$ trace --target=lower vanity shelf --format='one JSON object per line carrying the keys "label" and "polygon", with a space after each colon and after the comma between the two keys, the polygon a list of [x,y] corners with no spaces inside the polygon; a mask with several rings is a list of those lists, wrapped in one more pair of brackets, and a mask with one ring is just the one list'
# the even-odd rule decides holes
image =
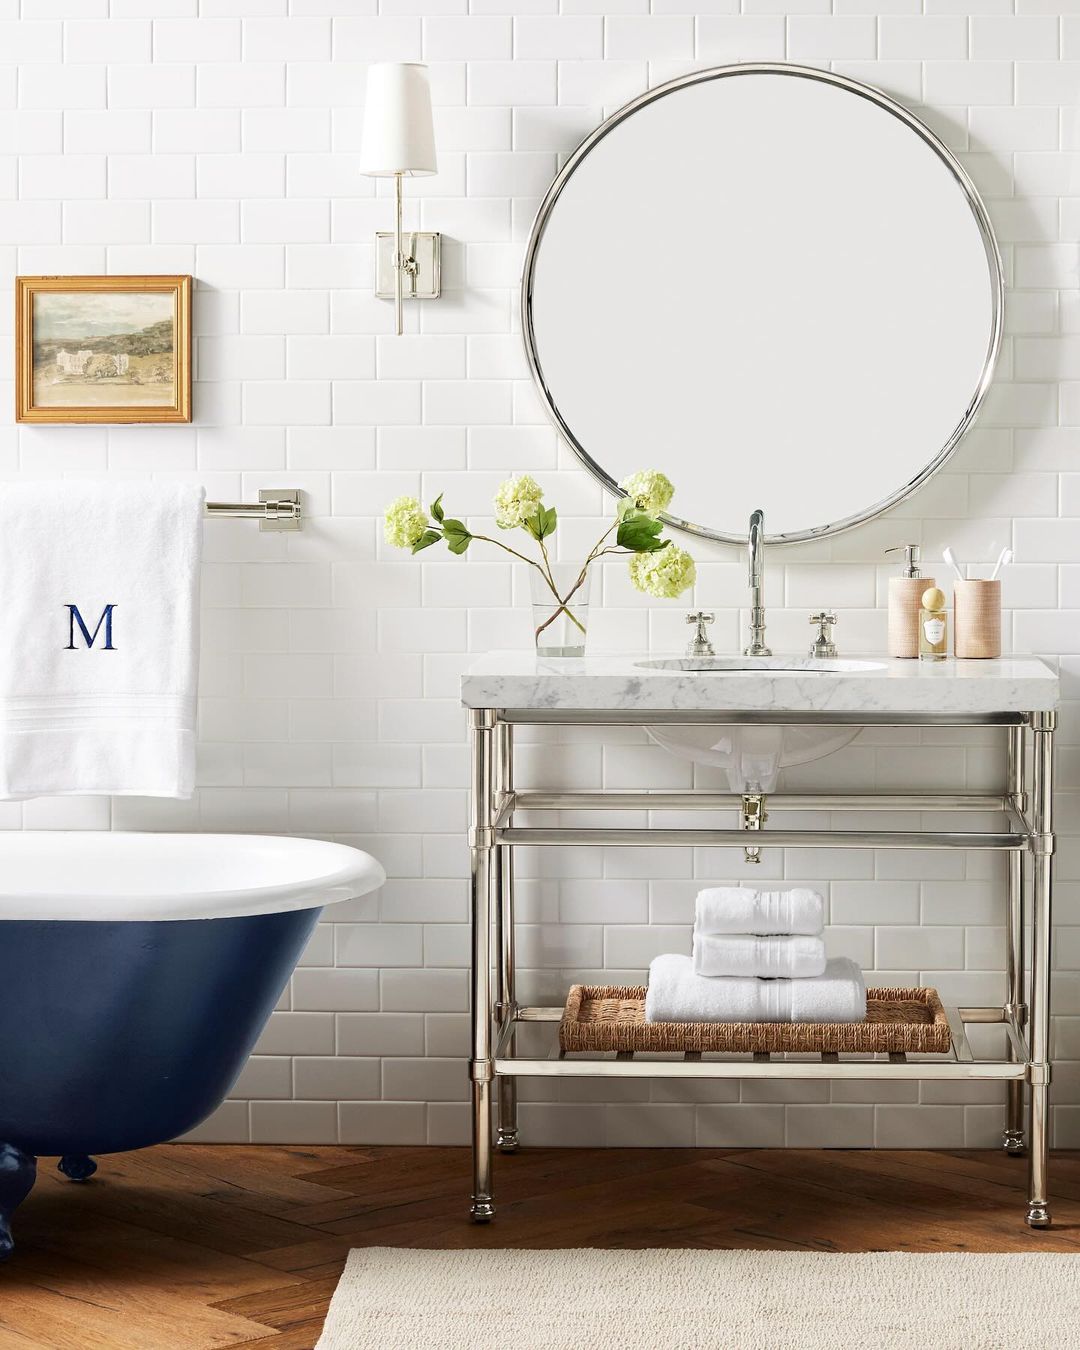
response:
{"label": "lower vanity shelf", "polygon": [[[495,1077],[565,1076],[606,1077],[853,1079],[905,1079],[1023,1081],[1028,1078],[1027,1054],[1023,1034],[1014,1017],[1006,1015],[1001,1008],[952,1008],[939,1005],[948,1029],[946,1048],[935,1052],[889,1051],[759,1051],[564,1049],[560,1032],[567,1010],[555,1007],[521,1007],[503,1022],[495,1049],[493,1066]],[[976,1059],[966,1033],[967,1024],[997,1024],[1004,1030],[1008,1055],[999,1059]],[[801,1024],[760,1024],[764,1030],[795,1030]],[[870,990],[871,998],[883,990]]]}

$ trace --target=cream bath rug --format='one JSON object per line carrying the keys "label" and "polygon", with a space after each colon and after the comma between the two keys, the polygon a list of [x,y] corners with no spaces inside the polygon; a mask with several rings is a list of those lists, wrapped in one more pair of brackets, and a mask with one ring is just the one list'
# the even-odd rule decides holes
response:
{"label": "cream bath rug", "polygon": [[881,1253],[845,1254],[763,1251],[651,1250],[433,1250],[370,1248],[351,1251],[316,1350],[657,1350],[997,1350],[1036,1345],[1041,1350],[1076,1350],[1080,1345],[1080,1256],[1066,1253],[998,1255]]}

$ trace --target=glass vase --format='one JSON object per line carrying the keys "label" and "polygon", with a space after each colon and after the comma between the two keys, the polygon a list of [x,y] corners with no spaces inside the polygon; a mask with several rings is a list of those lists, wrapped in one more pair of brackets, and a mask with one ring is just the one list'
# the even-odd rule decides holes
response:
{"label": "glass vase", "polygon": [[555,589],[538,569],[530,568],[530,579],[533,627],[537,654],[545,658],[581,658],[585,653],[589,607],[590,572],[582,579],[581,564],[552,563],[550,570]]}

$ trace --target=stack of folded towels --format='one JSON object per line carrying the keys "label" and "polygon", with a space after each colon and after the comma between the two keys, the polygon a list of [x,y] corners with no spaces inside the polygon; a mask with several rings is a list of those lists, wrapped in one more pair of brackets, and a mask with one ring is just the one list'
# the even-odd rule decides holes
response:
{"label": "stack of folded towels", "polygon": [[737,887],[712,887],[699,892],[696,903],[692,957],[674,954],[661,955],[651,962],[646,1002],[646,1022],[858,1022],[866,1018],[866,990],[862,972],[852,959],[827,959],[822,935],[824,911],[823,897],[811,890],[761,891]]}

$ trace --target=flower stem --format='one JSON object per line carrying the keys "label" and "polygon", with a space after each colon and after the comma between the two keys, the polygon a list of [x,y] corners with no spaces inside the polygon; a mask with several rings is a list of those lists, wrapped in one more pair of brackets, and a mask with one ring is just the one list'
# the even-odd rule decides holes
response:
{"label": "flower stem", "polygon": [[543,573],[544,570],[540,563],[533,559],[531,559],[498,540],[487,536],[475,534],[472,539],[490,543],[509,553],[528,565],[536,568]]}

